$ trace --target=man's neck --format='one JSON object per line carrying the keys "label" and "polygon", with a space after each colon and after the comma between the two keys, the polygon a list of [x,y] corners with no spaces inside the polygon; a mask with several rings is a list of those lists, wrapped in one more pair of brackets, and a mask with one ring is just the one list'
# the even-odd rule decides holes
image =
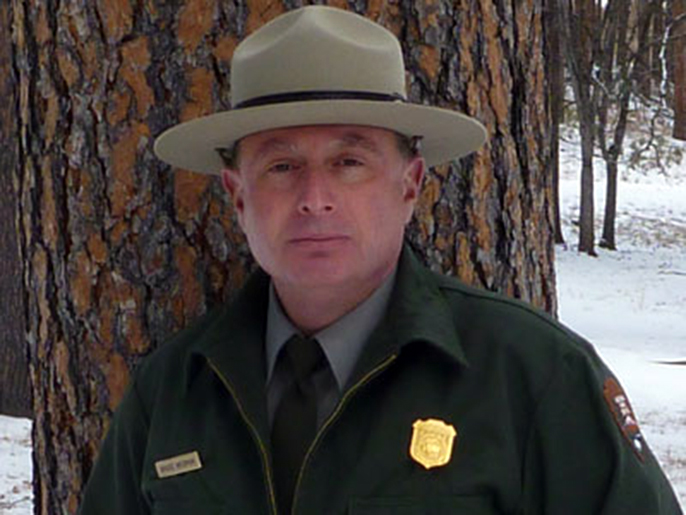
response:
{"label": "man's neck", "polygon": [[371,279],[361,282],[352,284],[328,285],[317,288],[310,287],[306,288],[299,287],[273,279],[275,289],[285,312],[293,324],[306,335],[311,335],[323,329],[342,317],[370,297],[392,272],[395,267],[391,267]]}

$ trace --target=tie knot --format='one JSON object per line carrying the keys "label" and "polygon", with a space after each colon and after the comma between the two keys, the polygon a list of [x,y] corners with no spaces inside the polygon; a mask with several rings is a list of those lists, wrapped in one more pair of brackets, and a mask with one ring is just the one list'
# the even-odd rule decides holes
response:
{"label": "tie knot", "polygon": [[288,357],[296,382],[302,386],[304,382],[311,380],[311,376],[317,369],[326,364],[326,358],[320,345],[316,339],[312,338],[307,338],[300,335],[293,335],[286,344],[285,351]]}

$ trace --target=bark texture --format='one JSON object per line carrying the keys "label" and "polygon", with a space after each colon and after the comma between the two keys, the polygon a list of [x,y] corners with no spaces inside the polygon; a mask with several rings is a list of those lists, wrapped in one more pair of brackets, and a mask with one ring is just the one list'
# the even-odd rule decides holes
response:
{"label": "bark texture", "polygon": [[16,167],[18,157],[17,124],[17,92],[12,51],[11,22],[12,14],[11,5],[3,2],[0,6],[0,99],[0,192],[0,218],[3,222],[0,226],[0,311],[3,317],[3,322],[0,326],[0,414],[27,417],[31,416],[25,338],[25,325],[17,223],[17,206],[13,171]]}
{"label": "bark texture", "polygon": [[[17,167],[23,247],[31,378],[36,418],[34,431],[36,513],[73,513],[111,414],[125,389],[131,368],[167,337],[239,288],[252,266],[248,250],[217,178],[171,170],[153,157],[153,139],[170,124],[228,107],[229,63],[237,42],[268,20],[301,2],[188,0],[178,2],[113,0],[13,0],[13,25],[19,81],[19,139],[22,157]],[[521,298],[553,313],[556,309],[554,287],[549,125],[543,56],[542,0],[383,1],[329,2],[362,13],[386,26],[401,38],[407,62],[410,94],[412,100],[455,108],[477,117],[487,126],[491,140],[481,152],[456,164],[436,168],[428,175],[416,219],[407,233],[432,268],[461,276],[465,281]]]}

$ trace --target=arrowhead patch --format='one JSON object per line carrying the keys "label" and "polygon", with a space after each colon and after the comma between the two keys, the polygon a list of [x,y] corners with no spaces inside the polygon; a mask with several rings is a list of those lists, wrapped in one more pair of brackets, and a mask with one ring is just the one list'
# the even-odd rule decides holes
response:
{"label": "arrowhead patch", "polygon": [[628,397],[618,382],[614,377],[610,377],[605,380],[603,389],[604,397],[612,415],[620,431],[629,443],[636,455],[643,461],[645,444],[636,417],[629,401]]}

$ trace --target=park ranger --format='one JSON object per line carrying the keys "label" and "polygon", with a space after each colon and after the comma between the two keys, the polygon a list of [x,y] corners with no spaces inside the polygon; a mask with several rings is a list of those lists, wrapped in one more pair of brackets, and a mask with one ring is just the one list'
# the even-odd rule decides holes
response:
{"label": "park ranger", "polygon": [[477,121],[453,111],[409,103],[405,98],[405,73],[399,42],[390,32],[357,14],[326,7],[306,7],[282,15],[244,40],[234,52],[231,79],[232,109],[173,127],[156,141],[156,155],[173,166],[221,176],[259,268],[231,303],[212,312],[165,344],[139,366],[112,422],[82,499],[81,515],[194,514],[426,514],[675,515],[681,513],[671,487],[642,436],[630,404],[619,383],[586,341],[527,305],[466,286],[424,268],[403,241],[403,233],[418,197],[425,168],[471,153],[485,141],[485,130]]}

